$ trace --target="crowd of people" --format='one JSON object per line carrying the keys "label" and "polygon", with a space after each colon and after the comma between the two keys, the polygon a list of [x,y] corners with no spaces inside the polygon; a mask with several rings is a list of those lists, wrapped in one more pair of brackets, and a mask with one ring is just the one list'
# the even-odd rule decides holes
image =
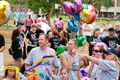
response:
{"label": "crowd of people", "polygon": [[[11,39],[12,41],[11,45],[14,52],[13,56],[12,54],[14,64],[7,66],[15,66],[19,68],[21,73],[24,74],[26,70],[27,69],[31,66],[34,65],[37,60],[41,59],[45,56],[50,55],[51,52],[55,54],[57,54],[57,47],[62,45],[66,46],[66,51],[63,52],[60,56],[56,55],[56,57],[50,58],[45,62],[41,63],[41,65],[37,66],[35,71],[38,75],[41,73],[45,74],[50,76],[50,80],[104,80],[118,80],[120,75],[119,73],[120,71],[120,42],[120,22],[116,22],[115,26],[114,27],[110,24],[110,20],[107,20],[107,24],[105,26],[103,23],[101,28],[95,28],[93,31],[93,27],[91,24],[87,24],[87,25],[81,22],[78,33],[80,35],[76,35],[76,37],[83,34],[87,36],[87,42],[83,47],[88,43],[88,49],[89,55],[82,54],[78,54],[77,51],[77,44],[75,39],[71,39],[71,36],[72,32],[67,28],[65,31],[64,26],[65,28],[64,22],[61,17],[57,15],[55,19],[54,18],[54,23],[52,26],[48,26],[47,15],[37,15],[37,18],[32,18],[35,17],[31,14],[35,13],[29,9],[27,13],[26,14],[26,20],[23,16],[24,13],[18,13],[18,11],[16,11],[14,15],[16,16],[15,20],[15,24],[17,27],[12,33]],[[5,73],[4,79],[2,80],[21,80],[21,78],[20,77],[16,78],[15,75],[15,70],[8,69]],[[5,48],[5,43],[4,38],[1,34],[0,37],[0,41],[4,43],[0,43],[0,52],[2,52]],[[102,47],[104,46],[97,46],[93,49],[94,45],[100,42],[103,42],[110,48],[106,49]],[[43,80],[43,77],[39,76],[39,80]],[[18,22],[18,16],[19,16],[19,17],[21,21]],[[19,15],[21,14],[21,18]]]}

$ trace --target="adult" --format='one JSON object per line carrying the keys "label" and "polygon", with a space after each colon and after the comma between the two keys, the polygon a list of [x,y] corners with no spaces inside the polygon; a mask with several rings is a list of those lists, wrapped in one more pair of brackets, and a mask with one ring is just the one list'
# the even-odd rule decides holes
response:
{"label": "adult", "polygon": [[108,31],[109,31],[109,35],[104,38],[103,41],[107,46],[111,48],[115,48],[116,44],[118,43],[118,39],[114,36],[115,34],[115,29],[113,28],[109,28]]}
{"label": "adult", "polygon": [[31,50],[32,49],[38,46],[38,39],[36,37],[36,24],[34,22],[31,26],[31,31],[29,32],[28,33],[26,37],[28,43],[27,50],[28,55]]}
{"label": "adult", "polygon": [[107,80],[118,80],[119,75],[120,63],[116,55],[115,55],[108,50],[107,49],[104,53],[104,57],[105,59],[104,60],[95,58],[95,57],[84,55],[86,57],[95,64],[99,66],[99,70],[97,71],[99,71],[99,75],[97,75],[97,80],[104,80],[102,79]]}
{"label": "adult", "polygon": [[57,25],[58,32],[62,31],[63,29],[64,31],[64,20],[63,22],[62,17],[60,17],[58,22]]}
{"label": "adult", "polygon": [[83,36],[84,34],[87,38],[87,42],[89,42],[89,37],[92,36],[92,32],[93,26],[90,24],[84,24],[82,28],[83,30]]}
{"label": "adult", "polygon": [[96,43],[101,42],[100,38],[99,37],[100,33],[100,29],[98,28],[97,27],[94,31],[92,36],[90,36],[89,41],[89,55],[91,56],[92,55],[92,51],[93,47]]}
{"label": "adult", "polygon": [[25,13],[23,9],[22,9],[20,13],[20,21],[23,22],[25,21]]}
{"label": "adult", "polygon": [[63,52],[60,57],[60,63],[61,67],[65,67],[69,69],[70,71],[69,76],[69,80],[80,80],[81,75],[80,74],[80,67],[79,69],[80,64],[79,66],[80,58],[76,52],[76,41],[72,39],[70,39],[66,45],[66,47],[68,51]]}
{"label": "adult", "polygon": [[58,31],[55,29],[52,30],[53,38],[52,36],[49,40],[51,46],[50,47],[54,49],[56,52],[57,50],[57,48],[60,44],[60,40]]}
{"label": "adult", "polygon": [[[39,47],[33,48],[30,52],[27,58],[25,63],[27,63],[25,65],[26,69],[32,65],[34,65],[34,62],[37,62],[35,61],[43,58],[43,56],[47,56],[48,55],[52,52],[55,53],[55,51],[51,48],[47,47],[47,45],[49,41],[49,39],[47,35],[43,33],[41,35],[40,33],[39,40]],[[58,66],[58,61],[56,57],[52,57],[54,58],[50,58],[47,62],[49,65],[52,72],[52,68],[54,65],[54,73],[56,76],[58,72],[58,68],[59,64]],[[36,70],[38,74],[41,73],[46,74],[44,73],[46,70],[46,65],[47,64],[43,63],[37,67],[36,66]],[[39,80],[42,80],[41,76],[40,78],[39,76]]]}
{"label": "adult", "polygon": [[67,42],[68,38],[67,40],[67,33],[63,30],[61,31],[60,32],[60,44],[66,46]]}
{"label": "adult", "polygon": [[12,41],[12,48],[14,52],[14,54],[12,55],[15,62],[15,66],[19,67],[20,69],[22,65],[22,48],[25,46],[18,41],[20,41],[19,37],[20,39],[19,35],[20,37],[20,33],[19,29],[15,29],[12,33],[11,39]]}
{"label": "adult", "polygon": [[30,17],[28,16],[30,15],[32,19],[32,10],[30,9],[29,8],[26,14],[26,17]]}
{"label": "adult", "polygon": [[40,34],[45,32],[40,28],[42,27],[41,24],[36,24],[37,28],[36,26],[36,38],[38,39]]}
{"label": "adult", "polygon": [[5,48],[5,40],[3,35],[1,33],[0,36],[0,52],[3,52]]}
{"label": "adult", "polygon": [[57,29],[57,25],[59,20],[59,15],[56,15],[56,18],[54,20],[54,24]]}
{"label": "adult", "polygon": [[107,23],[103,29],[103,37],[104,37],[108,36],[109,32],[108,34],[108,29],[113,27],[112,26],[110,23],[110,20],[108,18]]}
{"label": "adult", "polygon": [[14,13],[14,21],[15,25],[17,25],[19,18],[20,14],[17,8],[16,11]]}

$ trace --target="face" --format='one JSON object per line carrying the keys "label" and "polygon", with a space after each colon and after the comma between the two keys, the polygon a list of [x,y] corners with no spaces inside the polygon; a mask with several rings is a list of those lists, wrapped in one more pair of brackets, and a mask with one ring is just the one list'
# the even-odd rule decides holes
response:
{"label": "face", "polygon": [[99,30],[95,32],[95,35],[98,36],[100,35],[100,30]]}
{"label": "face", "polygon": [[111,31],[110,30],[109,35],[114,36],[115,35],[115,31]]}
{"label": "face", "polygon": [[48,35],[50,39],[52,37],[53,37],[52,31],[51,33],[50,31]]}
{"label": "face", "polygon": [[111,54],[105,54],[105,60],[110,60],[111,56]]}
{"label": "face", "polygon": [[101,57],[103,53],[102,54],[99,50],[99,47],[95,47],[93,51],[93,56],[97,58]]}
{"label": "face", "polygon": [[31,27],[32,31],[36,31],[36,26],[33,26]]}
{"label": "face", "polygon": [[64,35],[62,31],[60,31],[60,37],[63,37]]}
{"label": "face", "polygon": [[69,41],[68,42],[66,45],[67,50],[70,51],[71,51],[76,48],[75,42],[71,40]]}
{"label": "face", "polygon": [[39,46],[42,47],[47,45],[48,44],[48,40],[45,39],[45,35],[40,35],[39,38]]}
{"label": "face", "polygon": [[61,76],[62,80],[66,80],[68,77],[68,72],[67,74],[66,70],[62,70],[60,74],[61,74]]}
{"label": "face", "polygon": [[15,70],[8,70],[8,76],[12,78],[15,74]]}

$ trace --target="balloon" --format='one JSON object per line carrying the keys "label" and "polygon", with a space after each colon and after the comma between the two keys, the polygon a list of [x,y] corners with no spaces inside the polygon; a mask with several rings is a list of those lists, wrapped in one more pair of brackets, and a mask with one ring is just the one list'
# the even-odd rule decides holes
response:
{"label": "balloon", "polygon": [[89,4],[88,5],[88,10],[91,11],[96,11],[93,5]]}
{"label": "balloon", "polygon": [[18,74],[20,77],[21,78],[23,79],[21,80],[26,80],[26,78],[22,73],[18,72]]}
{"label": "balloon", "polygon": [[92,16],[90,22],[87,23],[90,24],[94,22],[96,18],[96,12],[94,11],[90,11]]}
{"label": "balloon", "polygon": [[59,46],[58,45],[57,50],[58,55],[62,54],[66,49],[66,47],[64,46]]}
{"label": "balloon", "polygon": [[45,76],[45,80],[50,80],[50,77],[48,76],[46,76],[42,73],[39,73],[39,76],[43,79],[44,79],[44,75]]}
{"label": "balloon", "polygon": [[74,20],[69,20],[68,22],[68,26],[70,30],[70,31],[75,32],[77,32],[79,27],[76,25]]}
{"label": "balloon", "polygon": [[28,77],[27,76],[27,80],[34,80],[32,79],[36,80],[39,80],[38,77],[37,73],[35,73],[35,74]]}
{"label": "balloon", "polygon": [[86,4],[82,4],[82,8],[84,11],[84,9],[88,10],[88,6]]}
{"label": "balloon", "polygon": [[87,76],[88,73],[84,70],[80,70],[81,73],[83,77]]}
{"label": "balloon", "polygon": [[92,16],[89,10],[82,10],[80,13],[80,18],[82,22],[86,23],[90,22],[90,21],[92,17]]}
{"label": "balloon", "polygon": [[67,1],[63,3],[63,7],[66,13],[70,15],[73,15],[74,13],[73,4],[70,2]]}
{"label": "balloon", "polygon": [[85,35],[81,35],[76,38],[77,46],[79,47],[83,46],[86,42],[87,37]]}
{"label": "balloon", "polygon": [[79,13],[82,8],[82,4],[81,0],[74,0],[73,4],[74,2],[74,8],[75,12]]}
{"label": "balloon", "polygon": [[102,46],[106,51],[108,48],[108,46],[104,43],[102,42],[98,42],[98,43],[94,45],[93,49],[98,46]]}
{"label": "balloon", "polygon": [[74,16],[74,18],[78,21],[80,21],[79,13],[77,13],[75,12],[73,16]]}
{"label": "balloon", "polygon": [[12,13],[11,6],[7,1],[0,1],[0,26],[8,22],[8,20],[9,20]]}

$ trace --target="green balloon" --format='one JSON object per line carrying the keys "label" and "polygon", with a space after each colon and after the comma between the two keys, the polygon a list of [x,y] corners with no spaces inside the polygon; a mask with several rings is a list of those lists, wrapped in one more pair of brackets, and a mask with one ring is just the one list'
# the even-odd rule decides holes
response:
{"label": "green balloon", "polygon": [[59,46],[58,45],[57,50],[58,55],[62,54],[64,52],[66,48],[65,46]]}
{"label": "green balloon", "polygon": [[82,4],[82,9],[87,9],[88,11],[88,7],[87,4]]}
{"label": "green balloon", "polygon": [[44,74],[43,73],[39,73],[39,76],[43,79],[44,78]]}
{"label": "green balloon", "polygon": [[84,45],[85,45],[87,38],[85,35],[81,35],[77,37],[76,40],[77,46],[80,47]]}

